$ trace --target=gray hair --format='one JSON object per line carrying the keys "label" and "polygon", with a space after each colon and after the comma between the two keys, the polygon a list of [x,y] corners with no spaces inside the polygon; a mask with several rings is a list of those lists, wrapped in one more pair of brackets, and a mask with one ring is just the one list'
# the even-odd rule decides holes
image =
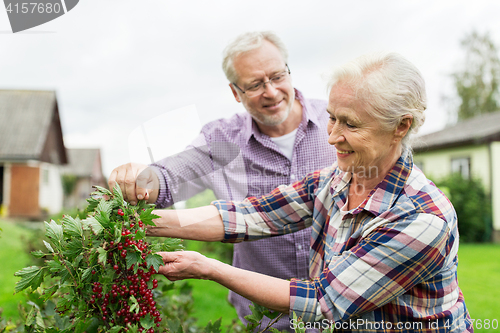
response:
{"label": "gray hair", "polygon": [[388,131],[395,130],[405,115],[413,115],[412,125],[402,141],[403,147],[410,148],[410,140],[412,135],[416,134],[425,119],[424,111],[427,107],[425,85],[423,77],[418,69],[404,57],[396,53],[386,53],[384,54],[374,54],[362,56],[336,70],[328,83],[329,90],[336,84],[347,84],[350,88],[354,89],[355,95],[361,102],[368,106],[367,111],[378,120],[384,129]]}
{"label": "gray hair", "polygon": [[234,67],[234,58],[240,54],[259,48],[262,44],[263,40],[267,40],[277,47],[281,54],[285,62],[287,62],[288,54],[286,47],[279,37],[274,33],[270,31],[263,31],[261,32],[250,32],[244,33],[235,38],[225,49],[223,52],[223,62],[222,64],[223,70],[228,80],[232,83],[237,82],[238,76]]}

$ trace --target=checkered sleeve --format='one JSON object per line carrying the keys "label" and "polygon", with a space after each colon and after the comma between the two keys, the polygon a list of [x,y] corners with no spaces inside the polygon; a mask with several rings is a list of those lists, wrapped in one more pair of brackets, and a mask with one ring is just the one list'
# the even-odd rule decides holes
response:
{"label": "checkered sleeve", "polygon": [[449,230],[448,225],[444,220],[432,214],[418,213],[402,218],[386,215],[381,215],[371,221],[370,227],[361,234],[362,240],[348,251],[343,252],[341,256],[332,258],[329,262],[325,262],[325,267],[320,276],[308,281],[292,279],[290,289],[291,301],[291,312],[293,311],[305,321],[315,321],[320,319],[319,314],[330,320],[346,320],[353,316],[379,308],[404,294],[416,285],[435,275],[443,267],[448,249]]}
{"label": "checkered sleeve", "polygon": [[312,222],[312,216],[314,197],[314,192],[317,187],[320,180],[320,170],[307,175],[301,180],[287,186],[283,185],[277,188],[269,194],[258,198],[254,197],[250,197],[240,202],[234,202],[221,200],[212,202],[218,209],[224,223],[225,231],[225,242],[237,242],[253,240],[296,232],[310,226]]}

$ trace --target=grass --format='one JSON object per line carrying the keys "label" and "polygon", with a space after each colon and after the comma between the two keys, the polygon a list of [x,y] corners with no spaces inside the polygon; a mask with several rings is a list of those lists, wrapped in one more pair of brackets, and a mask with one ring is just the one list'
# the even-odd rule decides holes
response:
{"label": "grass", "polygon": [[[496,319],[500,323],[500,244],[461,244],[459,251],[459,261],[458,272],[459,286],[463,292],[465,301],[472,319],[479,320],[484,324],[486,319],[490,321]],[[485,331],[497,332],[500,328],[487,330],[483,328],[479,330],[477,325],[474,327],[479,331]]]}
{"label": "grass", "polygon": [[22,293],[13,295],[15,283],[20,279],[14,276],[15,272],[31,264],[30,256],[25,250],[24,243],[32,234],[33,230],[11,222],[4,221],[0,221],[0,227],[3,231],[0,234],[0,261],[2,265],[0,272],[0,306],[3,310],[2,317],[6,319],[14,319],[14,321],[19,317],[17,308],[19,303],[25,299]]}
{"label": "grass", "polygon": [[[459,285],[463,292],[471,318],[483,321],[496,319],[500,322],[500,288],[498,288],[500,279],[500,244],[461,244],[459,252],[459,265],[458,269]],[[13,274],[20,269],[30,264],[30,257],[25,250],[25,242],[33,234],[32,230],[23,225],[5,221],[0,221],[0,228],[4,230],[0,234],[0,261],[2,265],[0,272],[0,308],[4,309],[3,318],[18,319],[17,304],[25,299],[22,294],[13,295],[14,286],[18,279]],[[214,321],[221,317],[223,326],[229,325],[237,317],[234,309],[227,301],[227,289],[211,281],[197,280],[188,280],[193,287],[194,307],[194,317],[198,318],[198,326],[205,326],[210,321]],[[227,258],[222,258],[217,252],[208,253],[202,242],[189,241],[185,243],[188,250],[200,251],[206,255],[227,262]],[[498,330],[477,329],[476,325],[476,331],[485,331],[498,332]]]}
{"label": "grass", "polygon": [[[205,280],[189,280],[189,284],[193,287],[194,309],[193,317],[198,318],[197,324],[200,326],[205,326],[209,321],[213,322],[222,317],[222,327],[230,325],[233,320],[238,318],[235,309],[227,300],[228,294],[228,289],[214,282]],[[185,244],[187,250],[203,252],[202,253],[209,257],[217,259],[227,263],[227,259],[223,258],[216,253],[207,253],[203,251],[203,242],[190,241],[186,241]]]}

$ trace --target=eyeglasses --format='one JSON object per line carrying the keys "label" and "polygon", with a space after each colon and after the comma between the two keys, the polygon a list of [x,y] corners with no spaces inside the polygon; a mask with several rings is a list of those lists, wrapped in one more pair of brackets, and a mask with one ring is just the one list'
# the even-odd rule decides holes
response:
{"label": "eyeglasses", "polygon": [[264,93],[266,84],[270,84],[275,88],[282,86],[286,82],[288,77],[291,73],[289,68],[286,63],[286,70],[282,72],[276,74],[271,77],[269,81],[256,83],[251,85],[244,90],[239,87],[236,83],[231,83],[243,93],[247,95],[247,97],[255,97]]}

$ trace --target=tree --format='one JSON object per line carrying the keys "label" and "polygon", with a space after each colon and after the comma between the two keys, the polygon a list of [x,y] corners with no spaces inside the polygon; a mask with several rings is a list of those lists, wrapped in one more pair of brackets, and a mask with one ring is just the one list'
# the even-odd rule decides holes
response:
{"label": "tree", "polygon": [[462,120],[477,116],[486,113],[497,111],[500,109],[500,92],[499,88],[500,80],[500,62],[497,47],[492,40],[488,32],[482,34],[474,31],[461,40],[461,45],[466,54],[462,66],[456,72],[451,74],[458,97],[458,107],[452,115],[454,119]]}

